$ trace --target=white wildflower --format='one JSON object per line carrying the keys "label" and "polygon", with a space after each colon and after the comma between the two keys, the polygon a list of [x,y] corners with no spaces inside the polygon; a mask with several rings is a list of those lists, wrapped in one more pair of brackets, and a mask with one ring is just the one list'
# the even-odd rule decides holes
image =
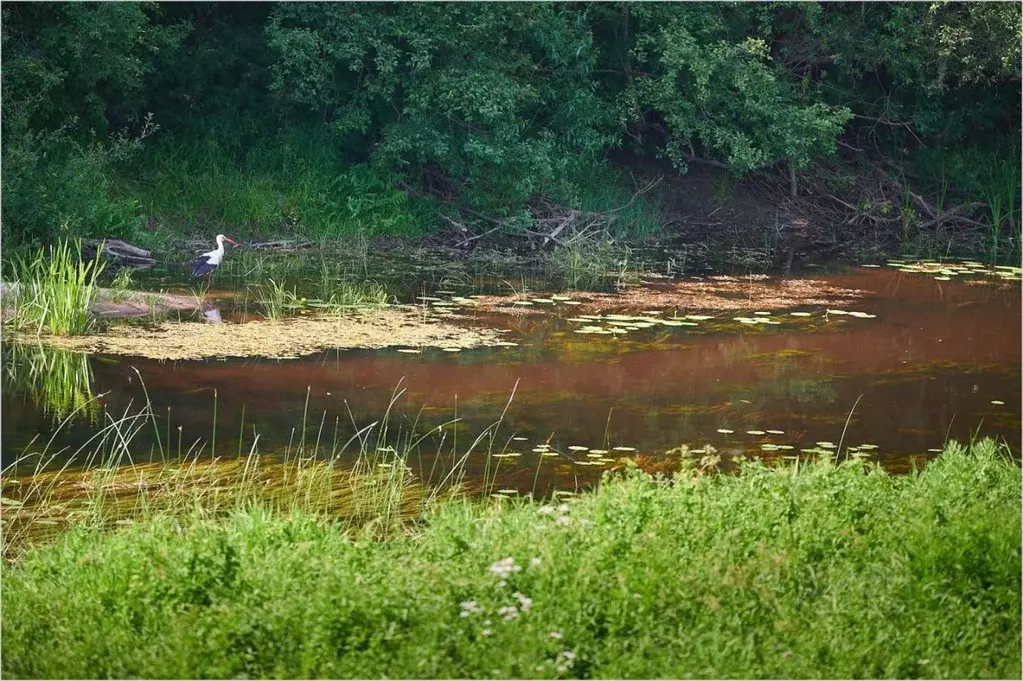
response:
{"label": "white wildflower", "polygon": [[571,523],[571,518],[567,516],[562,515],[555,518],[556,524],[564,526]]}
{"label": "white wildflower", "polygon": [[485,637],[489,636],[493,634],[492,630],[488,628],[486,628],[481,630],[481,635]]}
{"label": "white wildflower", "polygon": [[506,579],[512,574],[521,570],[521,566],[517,565],[513,557],[508,557],[492,564],[489,569],[495,575],[502,579]]}
{"label": "white wildflower", "polygon": [[549,634],[550,638],[551,638],[555,640],[559,640],[563,638],[563,634],[557,631],[553,631]]}
{"label": "white wildflower", "polygon": [[556,661],[557,669],[559,673],[565,673],[574,663],[576,655],[573,651],[569,650],[560,652]]}
{"label": "white wildflower", "polygon": [[540,558],[539,557],[535,557],[530,559],[530,567],[538,567],[541,563],[542,562]]}
{"label": "white wildflower", "polygon": [[501,616],[506,620],[511,620],[516,618],[519,616],[519,612],[515,606],[505,606],[498,609],[497,613]]}
{"label": "white wildflower", "polygon": [[539,508],[537,512],[542,515],[548,515],[554,513],[555,509],[552,505],[544,505]]}
{"label": "white wildflower", "polygon": [[482,612],[482,609],[474,599],[460,603],[461,610],[460,617],[464,618]]}
{"label": "white wildflower", "polygon": [[522,613],[528,613],[532,605],[533,601],[532,599],[519,592],[515,592],[513,595],[519,602]]}
{"label": "white wildflower", "polygon": [[562,503],[564,504],[559,505],[557,509],[558,511],[562,513],[566,513],[570,510],[568,504]]}

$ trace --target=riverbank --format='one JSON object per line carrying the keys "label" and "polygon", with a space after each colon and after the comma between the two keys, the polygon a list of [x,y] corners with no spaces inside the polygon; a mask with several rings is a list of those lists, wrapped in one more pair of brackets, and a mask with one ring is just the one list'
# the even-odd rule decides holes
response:
{"label": "riverbank", "polygon": [[920,473],[897,477],[859,462],[806,464],[780,469],[747,463],[738,475],[701,475],[692,467],[668,481],[633,470],[591,492],[540,503],[513,500],[444,502],[429,509],[424,519],[384,538],[302,512],[274,513],[250,505],[214,519],[198,514],[182,519],[150,514],[113,532],[81,528],[3,568],[4,674],[20,677],[405,677],[498,678],[677,677],[1018,677],[1020,673],[1020,469],[988,440],[967,450],[953,445]]}

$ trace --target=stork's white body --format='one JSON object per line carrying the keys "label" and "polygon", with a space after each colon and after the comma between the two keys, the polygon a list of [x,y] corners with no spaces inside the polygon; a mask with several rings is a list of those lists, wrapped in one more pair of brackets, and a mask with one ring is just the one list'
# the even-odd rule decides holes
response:
{"label": "stork's white body", "polygon": [[235,244],[237,243],[221,234],[216,235],[217,249],[203,254],[196,260],[192,274],[193,278],[199,277],[213,272],[221,263],[225,252],[224,245],[225,240]]}

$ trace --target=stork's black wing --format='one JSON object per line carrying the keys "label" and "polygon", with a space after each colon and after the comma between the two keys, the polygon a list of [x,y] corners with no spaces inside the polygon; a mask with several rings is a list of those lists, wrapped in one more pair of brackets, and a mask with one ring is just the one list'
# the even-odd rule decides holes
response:
{"label": "stork's black wing", "polygon": [[209,263],[207,257],[201,257],[195,262],[192,274],[192,278],[197,278],[205,275],[215,270],[216,266]]}

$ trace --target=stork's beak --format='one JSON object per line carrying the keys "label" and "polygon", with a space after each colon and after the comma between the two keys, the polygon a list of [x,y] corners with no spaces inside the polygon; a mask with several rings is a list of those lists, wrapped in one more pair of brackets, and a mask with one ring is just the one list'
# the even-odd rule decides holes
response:
{"label": "stork's beak", "polygon": [[230,243],[235,246],[239,246],[237,242],[230,238],[225,236],[224,240]]}

